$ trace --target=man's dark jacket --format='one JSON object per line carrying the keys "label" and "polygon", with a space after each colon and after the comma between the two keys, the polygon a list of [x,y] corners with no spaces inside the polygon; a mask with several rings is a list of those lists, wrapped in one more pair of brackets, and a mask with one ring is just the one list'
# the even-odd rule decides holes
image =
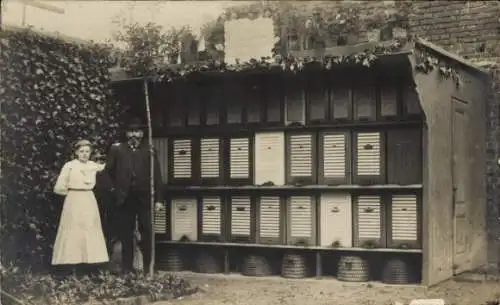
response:
{"label": "man's dark jacket", "polygon": [[[117,143],[112,145],[107,155],[106,168],[113,182],[117,204],[122,205],[132,187],[132,182],[135,181],[134,190],[148,192],[150,191],[150,152],[146,143],[141,144],[134,153],[133,149],[126,143]],[[154,180],[155,192],[154,194],[155,202],[163,202],[163,184],[160,166],[157,156],[156,151],[154,151]]]}

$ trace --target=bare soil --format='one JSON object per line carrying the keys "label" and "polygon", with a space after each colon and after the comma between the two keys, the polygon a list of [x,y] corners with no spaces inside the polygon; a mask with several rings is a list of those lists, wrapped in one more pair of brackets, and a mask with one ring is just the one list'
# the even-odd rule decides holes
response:
{"label": "bare soil", "polygon": [[447,305],[484,305],[487,301],[500,300],[500,282],[484,282],[480,283],[448,281],[432,288],[414,285],[410,286],[397,286],[378,283],[350,283],[338,281],[332,278],[291,280],[278,277],[246,277],[239,275],[209,275],[186,272],[179,274],[199,286],[204,291],[194,295],[165,303],[160,303],[156,305],[196,305],[241,304],[268,305],[281,304],[296,305],[386,305],[399,303],[408,304],[412,299],[423,298],[443,298]]}

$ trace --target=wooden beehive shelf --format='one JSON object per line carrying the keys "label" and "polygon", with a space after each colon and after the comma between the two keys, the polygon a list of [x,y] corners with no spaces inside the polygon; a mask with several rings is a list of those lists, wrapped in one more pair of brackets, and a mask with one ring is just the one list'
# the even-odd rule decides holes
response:
{"label": "wooden beehive shelf", "polygon": [[227,247],[235,247],[258,248],[290,249],[296,249],[319,250],[335,252],[375,252],[398,253],[422,253],[422,249],[404,249],[382,248],[362,248],[358,247],[342,248],[338,248],[319,246],[307,246],[285,245],[269,244],[243,243],[221,242],[206,242],[198,241],[194,242],[190,241],[180,241],[160,240],[155,241],[159,244],[177,244],[206,246]]}

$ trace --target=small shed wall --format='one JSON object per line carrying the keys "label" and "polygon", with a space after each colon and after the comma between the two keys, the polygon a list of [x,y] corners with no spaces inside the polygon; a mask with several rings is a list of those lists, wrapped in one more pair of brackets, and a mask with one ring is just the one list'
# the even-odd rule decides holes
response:
{"label": "small shed wall", "polygon": [[[461,81],[458,89],[452,80],[442,78],[436,69],[428,74],[416,72],[414,77],[421,104],[426,116],[426,125],[424,129],[424,161],[423,178],[424,182],[423,247],[423,283],[433,285],[449,278],[458,273],[484,265],[487,261],[485,249],[487,245],[485,231],[486,190],[484,174],[485,154],[485,131],[484,84],[478,76],[464,70],[459,71]],[[452,135],[452,118],[454,98],[466,105],[464,109],[467,117],[464,136],[466,140],[466,165],[461,167],[462,174],[469,178],[464,188],[465,211],[467,221],[459,223],[463,232],[467,232],[465,238],[460,239],[465,252],[457,256],[454,232],[454,195],[452,173],[453,150]]]}

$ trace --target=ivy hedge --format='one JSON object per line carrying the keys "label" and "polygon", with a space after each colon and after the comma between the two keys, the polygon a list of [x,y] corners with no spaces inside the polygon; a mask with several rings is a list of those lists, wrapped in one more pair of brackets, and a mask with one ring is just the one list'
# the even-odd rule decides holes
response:
{"label": "ivy hedge", "polygon": [[110,46],[105,45],[74,43],[56,37],[44,35],[29,29],[13,29],[2,30],[1,38],[0,73],[2,77],[2,85],[0,89],[1,111],[1,148],[2,152],[1,183],[1,224],[2,264],[9,262],[21,266],[29,266],[34,269],[47,267],[51,257],[51,252],[63,200],[52,193],[54,182],[63,164],[71,158],[73,142],[85,137],[95,143],[98,148],[105,149],[115,140],[124,109],[112,96],[109,85],[110,81],[109,68],[114,64]]}

